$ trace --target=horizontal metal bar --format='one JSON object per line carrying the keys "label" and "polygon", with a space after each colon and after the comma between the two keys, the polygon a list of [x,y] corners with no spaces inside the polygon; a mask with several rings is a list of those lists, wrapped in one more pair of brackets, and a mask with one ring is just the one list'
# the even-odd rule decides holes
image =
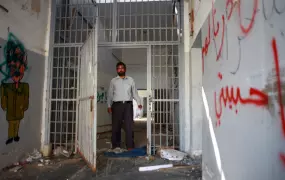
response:
{"label": "horizontal metal bar", "polygon": [[162,41],[161,42],[157,41],[147,41],[145,42],[126,42],[124,43],[120,42],[116,43],[108,42],[102,42],[98,43],[98,46],[101,47],[118,47],[118,48],[127,46],[128,47],[138,48],[138,46],[144,46],[146,48],[150,45],[155,45],[153,46],[160,45],[178,45],[182,42],[173,41],[175,42],[165,41],[166,42]]}
{"label": "horizontal metal bar", "polygon": [[152,99],[152,102],[179,102],[179,99]]}
{"label": "horizontal metal bar", "polygon": [[50,101],[76,101],[78,99],[69,99],[71,98],[67,99],[52,99],[51,97]]}
{"label": "horizontal metal bar", "polygon": [[84,43],[56,43],[52,46],[55,47],[79,47],[83,46]]}
{"label": "horizontal metal bar", "polygon": [[86,96],[88,97],[78,98],[79,101],[83,101],[91,99],[94,99],[94,96]]}

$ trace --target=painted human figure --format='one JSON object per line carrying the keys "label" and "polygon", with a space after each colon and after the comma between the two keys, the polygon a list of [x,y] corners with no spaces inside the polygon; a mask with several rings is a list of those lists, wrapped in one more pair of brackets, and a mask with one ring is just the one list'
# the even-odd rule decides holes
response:
{"label": "painted human figure", "polygon": [[[2,80],[1,87],[1,107],[6,113],[6,119],[8,122],[8,138],[5,144],[9,144],[14,141],[18,142],[20,139],[19,134],[19,130],[20,122],[24,117],[24,112],[28,109],[29,103],[29,87],[28,83],[24,83],[20,82],[24,75],[24,73],[27,68],[27,58],[24,47],[18,42],[12,41],[8,41],[4,49],[4,53],[6,60],[6,78],[4,83]],[[3,70],[1,66],[1,71],[3,74]]]}

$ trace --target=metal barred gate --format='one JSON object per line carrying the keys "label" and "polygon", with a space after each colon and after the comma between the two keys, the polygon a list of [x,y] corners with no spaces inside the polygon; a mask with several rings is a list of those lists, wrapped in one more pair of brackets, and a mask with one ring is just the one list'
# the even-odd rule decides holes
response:
{"label": "metal barred gate", "polygon": [[98,38],[98,18],[96,18],[95,28],[91,31],[88,38],[84,44],[81,49],[80,56],[81,61],[80,66],[79,88],[78,109],[78,126],[77,143],[77,147],[78,151],[88,163],[94,172],[96,169],[96,155],[97,133],[97,103],[96,99],[97,89],[97,60]]}

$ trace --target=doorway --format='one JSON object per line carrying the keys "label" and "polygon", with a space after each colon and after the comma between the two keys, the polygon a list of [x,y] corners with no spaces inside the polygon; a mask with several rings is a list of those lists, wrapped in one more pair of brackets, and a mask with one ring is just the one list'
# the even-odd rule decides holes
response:
{"label": "doorway", "polygon": [[[97,149],[103,149],[111,147],[110,138],[111,140],[111,116],[107,112],[107,93],[111,79],[117,76],[116,71],[116,64],[121,61],[125,63],[127,68],[126,75],[131,77],[134,79],[139,96],[140,96],[143,108],[140,111],[137,106],[137,102],[133,99],[134,127],[134,135],[135,147],[139,148],[140,147],[147,146],[147,121],[148,107],[147,98],[149,93],[147,85],[148,85],[147,80],[147,64],[149,56],[148,46],[143,46],[135,47],[137,46],[114,47],[98,46],[98,71],[97,86],[98,84],[97,93],[97,132],[100,136],[97,143]],[[121,147],[125,149],[125,133],[122,127],[121,136]],[[106,94],[106,98],[103,98],[103,92]]]}

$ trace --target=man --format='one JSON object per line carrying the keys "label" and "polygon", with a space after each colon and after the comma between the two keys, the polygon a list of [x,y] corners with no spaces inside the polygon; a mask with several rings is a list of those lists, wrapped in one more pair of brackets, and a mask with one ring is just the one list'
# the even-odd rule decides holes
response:
{"label": "man", "polygon": [[121,125],[124,123],[126,135],[126,145],[128,150],[134,149],[133,130],[133,123],[134,125],[133,116],[133,99],[135,99],[138,105],[138,108],[142,109],[141,101],[138,95],[134,80],[130,77],[125,75],[126,73],[126,66],[123,62],[119,62],[116,66],[118,76],[111,80],[109,89],[108,94],[108,111],[112,116],[112,149],[120,148],[121,142]]}

